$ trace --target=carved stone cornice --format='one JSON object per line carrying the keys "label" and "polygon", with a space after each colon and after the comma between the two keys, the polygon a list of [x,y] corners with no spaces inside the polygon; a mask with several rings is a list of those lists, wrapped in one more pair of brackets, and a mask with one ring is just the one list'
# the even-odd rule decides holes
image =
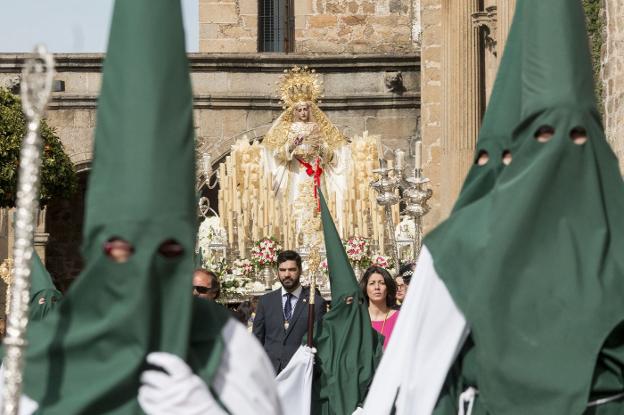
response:
{"label": "carved stone cornice", "polygon": [[471,15],[473,24],[474,27],[483,28],[485,32],[485,45],[493,54],[497,55],[497,6],[489,6],[484,11],[476,12]]}
{"label": "carved stone cornice", "polygon": [[[294,65],[308,65],[320,73],[399,71],[420,71],[420,53],[377,55],[368,54],[360,55],[323,55],[263,53],[249,54],[223,54],[189,53],[188,56],[191,72],[257,72],[280,73]],[[54,54],[57,72],[101,72],[105,54],[85,54],[73,53],[71,54]],[[24,61],[31,55],[22,53],[16,54],[0,53],[0,73],[20,73]]]}
{"label": "carved stone cornice", "polygon": [[[326,111],[332,111],[361,109],[387,109],[410,108],[419,108],[421,103],[420,93],[406,93],[400,96],[394,95],[356,95],[337,97],[324,97],[319,105]],[[201,95],[200,95],[195,95],[194,100],[194,109],[235,109],[258,110],[271,110],[282,111],[282,105],[277,98],[262,96]],[[71,95],[59,93],[54,94],[49,105],[49,109],[97,109],[97,95]]]}

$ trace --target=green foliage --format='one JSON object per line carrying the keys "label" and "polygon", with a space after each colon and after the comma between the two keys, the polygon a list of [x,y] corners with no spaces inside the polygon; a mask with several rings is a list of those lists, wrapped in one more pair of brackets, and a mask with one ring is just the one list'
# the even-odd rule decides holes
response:
{"label": "green foliage", "polygon": [[590,40],[590,48],[592,57],[594,77],[595,91],[598,101],[599,109],[602,110],[603,94],[603,89],[600,76],[601,64],[601,50],[605,40],[604,2],[604,0],[583,0],[582,2],[585,10],[586,22]]}
{"label": "green foliage", "polygon": [[[21,108],[20,98],[6,89],[0,87],[0,207],[11,207],[15,205],[20,146],[26,130],[26,120]],[[77,188],[77,177],[73,164],[65,153],[62,144],[52,128],[43,119],[40,130],[43,141],[43,157],[41,175],[41,204],[45,206],[52,198],[67,197]]]}

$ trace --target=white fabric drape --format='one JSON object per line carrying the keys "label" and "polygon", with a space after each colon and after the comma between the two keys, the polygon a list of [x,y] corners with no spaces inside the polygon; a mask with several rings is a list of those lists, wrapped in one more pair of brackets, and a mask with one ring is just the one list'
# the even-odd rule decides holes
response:
{"label": "white fabric drape", "polygon": [[316,350],[307,346],[303,345],[295,353],[284,370],[279,373],[276,379],[277,383],[278,392],[282,405],[286,413],[294,414],[309,415],[311,406],[311,391],[313,378],[314,355]]}

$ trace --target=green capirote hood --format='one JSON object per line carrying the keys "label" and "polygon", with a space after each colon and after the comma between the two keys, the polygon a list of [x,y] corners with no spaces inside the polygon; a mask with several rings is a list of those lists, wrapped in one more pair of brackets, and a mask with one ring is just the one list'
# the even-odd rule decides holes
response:
{"label": "green capirote hood", "polygon": [[[512,135],[513,162],[503,170],[491,191],[480,199],[458,211],[425,238],[425,244],[432,253],[436,270],[469,323],[474,343],[473,376],[479,390],[478,400],[486,412],[494,414],[581,414],[591,396],[597,362],[615,338],[624,338],[616,329],[624,319],[624,257],[624,187],[616,158],[606,140],[595,102],[590,58],[582,2],[566,0],[523,0],[517,5],[522,14],[521,44],[522,116]],[[535,136],[546,126],[555,134],[547,142],[539,142]],[[580,145],[572,141],[575,131],[583,131],[589,139]],[[612,389],[622,391],[624,384],[620,375],[618,386]]]}
{"label": "green capirote hood", "polygon": [[[29,324],[24,393],[39,403],[41,412],[48,414],[93,413],[134,414],[141,412],[136,400],[140,375],[145,368],[145,356],[152,351],[164,351],[188,358],[191,341],[193,253],[196,229],[194,182],[195,157],[192,112],[193,107],[180,2],[165,0],[134,0],[115,3],[98,107],[93,166],[87,188],[83,249],[85,267],[60,304],[45,320]],[[127,263],[116,263],[105,252],[104,245],[113,238],[125,240],[134,250]],[[170,255],[160,248],[173,241],[182,247],[182,254]]]}
{"label": "green capirote hood", "polygon": [[49,312],[57,306],[62,297],[61,292],[57,290],[48,271],[44,266],[38,254],[34,251],[31,262],[31,282],[29,312],[29,322],[40,320],[44,318]]}
{"label": "green capirote hood", "polygon": [[372,327],[366,303],[351,266],[322,193],[319,192],[322,222],[331,288],[332,306],[314,330],[314,345],[317,350],[315,364],[315,375],[312,391],[312,414],[350,415],[365,398],[382,354],[383,338]]}

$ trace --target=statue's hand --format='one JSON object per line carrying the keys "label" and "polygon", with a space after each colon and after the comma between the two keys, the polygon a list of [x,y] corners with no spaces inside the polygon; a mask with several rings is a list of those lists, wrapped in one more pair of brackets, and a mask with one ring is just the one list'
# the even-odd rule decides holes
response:
{"label": "statue's hand", "polygon": [[303,135],[299,135],[293,139],[289,147],[289,151],[292,152],[300,145],[303,143],[305,137]]}

